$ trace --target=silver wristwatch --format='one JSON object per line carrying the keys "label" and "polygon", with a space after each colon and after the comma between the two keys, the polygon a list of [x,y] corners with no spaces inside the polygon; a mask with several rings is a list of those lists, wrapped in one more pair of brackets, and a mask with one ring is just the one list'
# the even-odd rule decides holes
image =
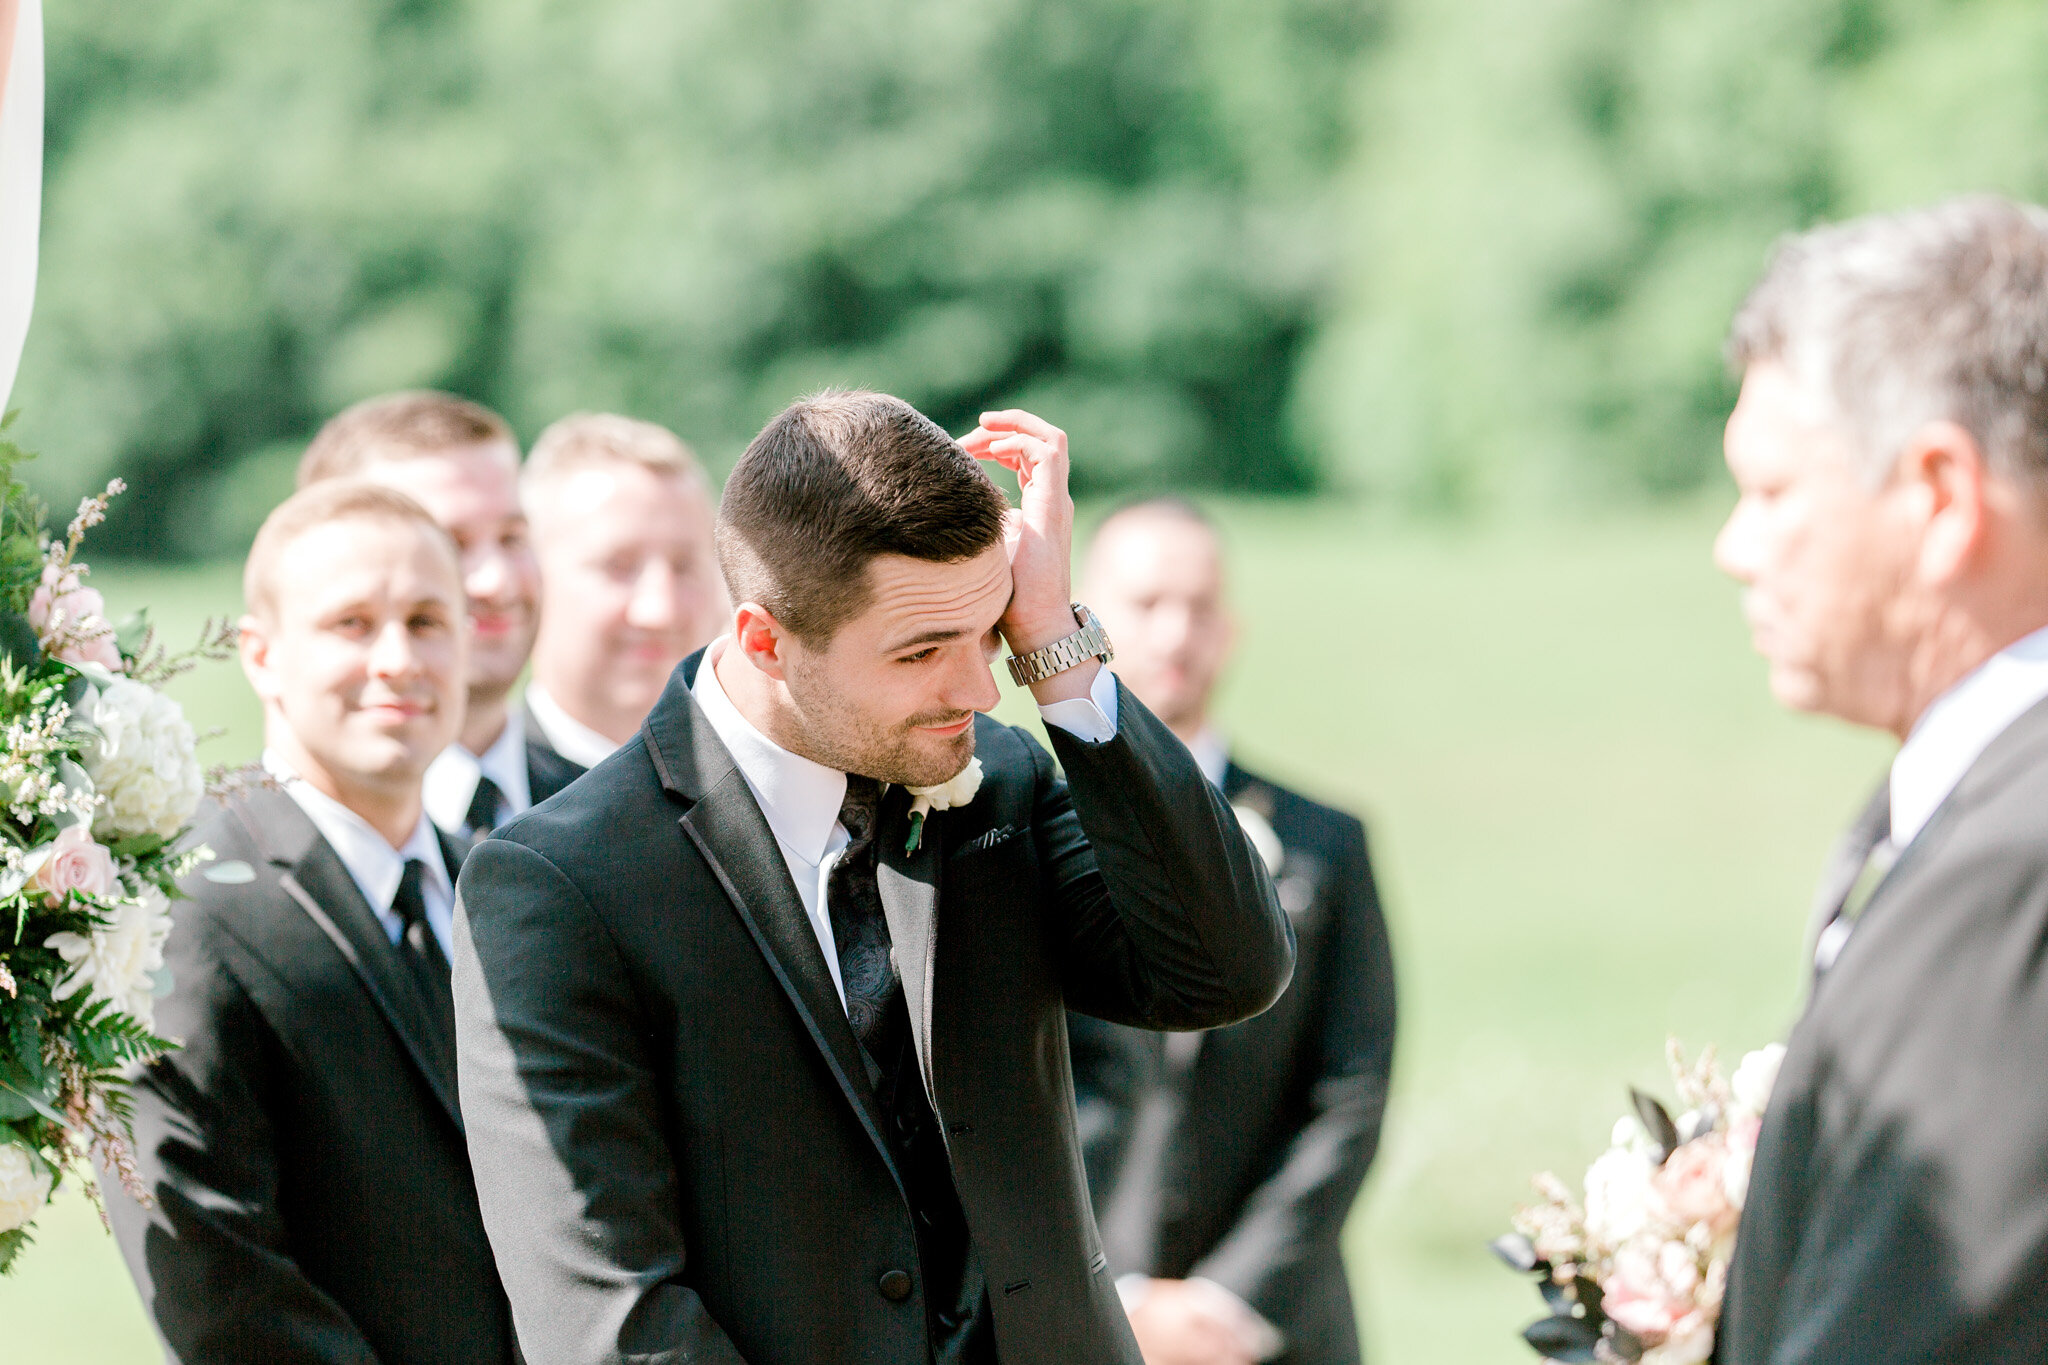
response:
{"label": "silver wristwatch", "polygon": [[1073,613],[1081,628],[1072,634],[1026,654],[1008,656],[1007,663],[1012,678],[1019,686],[1028,686],[1078,666],[1092,658],[1107,663],[1115,657],[1113,647],[1099,620],[1083,604],[1071,603]]}

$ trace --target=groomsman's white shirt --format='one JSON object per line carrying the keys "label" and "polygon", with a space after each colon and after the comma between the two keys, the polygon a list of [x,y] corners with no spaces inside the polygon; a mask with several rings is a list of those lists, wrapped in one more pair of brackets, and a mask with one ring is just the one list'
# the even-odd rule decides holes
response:
{"label": "groomsman's white shirt", "polygon": [[526,811],[532,804],[527,763],[524,708],[516,703],[507,708],[506,722],[500,735],[481,756],[473,754],[459,743],[452,744],[434,759],[423,779],[423,803],[434,824],[451,833],[462,832],[480,776],[488,776],[504,798],[498,824]]}
{"label": "groomsman's white shirt", "polygon": [[1894,761],[1890,773],[1891,843],[1901,850],[1912,842],[1987,747],[2024,713],[2048,696],[2048,628],[2041,629],[2002,650],[1939,697],[1916,723]]}
{"label": "groomsman's white shirt", "polygon": [[524,698],[549,745],[565,758],[585,769],[592,768],[609,756],[619,747],[614,741],[572,717],[539,684],[529,684]]}
{"label": "groomsman's white shirt", "polygon": [[[722,637],[707,649],[691,694],[744,777],[776,840],[844,1007],[845,996],[826,897],[830,871],[851,840],[837,816],[845,799],[846,775],[785,750],[756,729],[734,706],[716,678],[714,663],[730,637]],[[1085,742],[1100,744],[1116,734],[1117,699],[1115,678],[1105,666],[1092,685],[1091,696],[1040,707],[1041,717]]]}
{"label": "groomsman's white shirt", "polygon": [[1206,726],[1189,742],[1188,747],[1198,766],[1214,787],[1221,791],[1225,785],[1229,760],[1229,747],[1226,737],[1216,729]]}
{"label": "groomsman's white shirt", "polygon": [[425,867],[422,889],[428,927],[451,962],[454,891],[435,827],[424,809],[405,845],[396,849],[360,816],[300,778],[282,758],[266,749],[262,761],[337,854],[394,945],[403,936],[404,922],[391,908],[408,860],[419,859]]}

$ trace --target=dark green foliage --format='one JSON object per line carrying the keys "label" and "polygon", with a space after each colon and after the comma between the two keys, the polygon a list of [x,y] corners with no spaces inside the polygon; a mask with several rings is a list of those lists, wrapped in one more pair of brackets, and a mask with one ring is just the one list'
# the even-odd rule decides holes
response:
{"label": "dark green foliage", "polygon": [[53,497],[69,499],[117,470],[149,491],[117,509],[99,546],[170,554],[234,549],[285,489],[299,445],[337,406],[395,385],[447,385],[502,408],[526,436],[571,408],[612,407],[672,424],[721,469],[771,413],[802,391],[826,384],[868,384],[901,393],[959,432],[988,405],[1033,404],[1073,432],[1083,484],[1182,483],[1297,490],[1317,481],[1315,453],[1288,421],[1297,367],[1337,264],[1329,191],[1347,146],[1350,69],[1378,27],[1374,0],[881,0],[863,5],[649,0],[328,6],[203,0],[162,8],[85,0],[50,12],[51,169],[43,296],[19,399],[65,466],[42,471]]}
{"label": "dark green foliage", "polygon": [[443,384],[503,408],[527,437],[570,408],[613,407],[674,425],[721,470],[766,417],[800,391],[834,382],[891,388],[959,431],[987,404],[1032,404],[1071,430],[1083,484],[1352,490],[1428,507],[1684,491],[1713,476],[1732,387],[1719,355],[1727,320],[1779,235],[1817,220],[1977,189],[2048,195],[2048,14],[2030,0],[705,0],[376,0],[355,6],[203,0],[153,6],[82,0],[49,9],[50,171],[42,290],[18,396],[44,445],[66,454],[36,474],[60,510],[119,471],[148,489],[117,507],[101,547],[164,554],[233,552],[285,491],[302,441],[342,403],[397,385]]}

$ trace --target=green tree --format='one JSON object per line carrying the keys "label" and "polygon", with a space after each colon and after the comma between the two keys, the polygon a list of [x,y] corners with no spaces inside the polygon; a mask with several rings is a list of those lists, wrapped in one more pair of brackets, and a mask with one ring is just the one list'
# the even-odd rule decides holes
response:
{"label": "green tree", "polygon": [[61,500],[119,470],[146,483],[108,541],[171,555],[233,549],[285,487],[296,446],[337,406],[396,385],[446,385],[502,408],[526,434],[569,408],[614,407],[672,424],[720,466],[790,396],[828,382],[897,391],[959,430],[985,405],[1035,404],[1072,430],[1095,487],[1158,481],[1286,490],[1315,484],[1315,451],[1288,423],[1298,358],[1312,333],[1337,260],[1329,187],[1346,150],[1345,91],[1372,12],[1341,0],[884,0],[853,6],[810,0],[392,0],[344,7],[299,0],[192,0],[162,8],[83,0],[50,11],[51,148],[43,291],[19,395],[30,439],[54,454],[37,476]]}

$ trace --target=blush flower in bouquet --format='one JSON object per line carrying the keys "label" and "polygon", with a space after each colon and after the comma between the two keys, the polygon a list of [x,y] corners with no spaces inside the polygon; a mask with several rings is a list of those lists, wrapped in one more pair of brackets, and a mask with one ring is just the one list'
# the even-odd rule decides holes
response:
{"label": "blush flower in bouquet", "polygon": [[171,988],[162,957],[180,878],[211,855],[184,842],[209,783],[195,756],[196,735],[161,684],[201,658],[224,658],[234,642],[231,626],[211,622],[197,647],[175,656],[159,648],[143,619],[115,629],[76,552],[122,484],[84,502],[61,539],[45,532],[42,508],[14,473],[24,454],[0,437],[0,1273],[14,1262],[55,1185],[90,1154],[116,1174],[134,1197],[147,1199],[133,1173],[124,1073],[176,1046],[153,1032],[154,1001]]}
{"label": "blush flower in bouquet", "polygon": [[1541,1201],[1517,1210],[1513,1233],[1495,1241],[1492,1248],[1510,1267],[1533,1276],[1551,1314],[1527,1327],[1523,1337],[1543,1358],[1554,1361],[1694,1365],[1710,1358],[1762,1117],[1785,1049],[1776,1044],[1746,1055],[1731,1078],[1721,1075],[1712,1047],[1689,1065],[1676,1041],[1666,1051],[1683,1111],[1676,1119],[1656,1098],[1631,1089],[1635,1112],[1617,1121],[1609,1147],[1587,1170],[1580,1199],[1557,1177],[1546,1172],[1534,1181]]}

